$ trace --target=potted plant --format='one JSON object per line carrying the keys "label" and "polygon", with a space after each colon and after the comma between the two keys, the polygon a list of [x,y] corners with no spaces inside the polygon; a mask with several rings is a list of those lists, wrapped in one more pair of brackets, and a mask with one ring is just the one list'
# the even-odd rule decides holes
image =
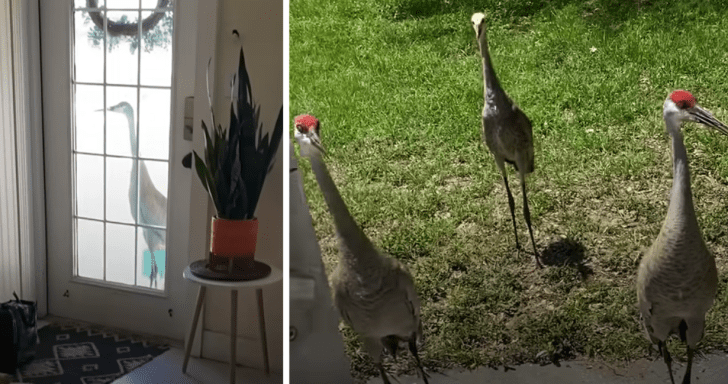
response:
{"label": "potted plant", "polygon": [[[263,126],[259,121],[260,109],[253,101],[250,81],[245,65],[243,50],[241,46],[237,77],[238,81],[237,100],[232,97],[229,129],[225,131],[221,125],[216,124],[209,84],[209,61],[207,78],[208,100],[211,110],[213,129],[209,131],[203,119],[202,126],[205,138],[204,160],[194,150],[195,166],[198,177],[212,200],[216,210],[216,216],[212,218],[210,258],[208,268],[217,271],[237,272],[254,267],[254,257],[258,227],[258,220],[254,215],[266,177],[273,167],[275,158],[283,133],[283,108],[279,113],[270,141],[269,134],[262,135]],[[235,76],[231,84],[231,97],[235,93]]]}

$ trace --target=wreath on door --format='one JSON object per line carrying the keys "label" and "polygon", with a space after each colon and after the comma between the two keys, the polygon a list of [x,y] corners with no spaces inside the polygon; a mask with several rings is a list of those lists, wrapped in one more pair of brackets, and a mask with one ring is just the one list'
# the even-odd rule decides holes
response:
{"label": "wreath on door", "polygon": [[[135,37],[139,31],[139,27],[138,23],[134,23],[114,21],[107,19],[107,32],[111,37],[126,36]],[[146,32],[154,28],[164,16],[166,11],[160,9],[168,6],[170,0],[158,0],[156,10],[149,16],[142,20],[142,33]],[[104,17],[100,11],[88,11],[89,16],[95,25],[102,31],[104,31]],[[97,0],[87,0],[87,7],[93,9],[98,8],[98,4]]]}

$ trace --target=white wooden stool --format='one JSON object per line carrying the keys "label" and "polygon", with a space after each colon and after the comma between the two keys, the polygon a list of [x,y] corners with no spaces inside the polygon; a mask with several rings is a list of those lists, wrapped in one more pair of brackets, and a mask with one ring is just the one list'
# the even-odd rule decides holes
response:
{"label": "white wooden stool", "polygon": [[200,284],[195,311],[190,330],[183,363],[182,372],[186,374],[186,370],[190,355],[202,306],[204,300],[207,286],[227,288],[231,290],[231,318],[230,333],[231,337],[230,346],[231,355],[230,362],[230,383],[235,384],[236,352],[237,326],[237,294],[239,289],[250,288],[255,288],[257,293],[259,323],[264,360],[265,371],[267,375],[270,373],[265,325],[262,290],[262,287],[282,280],[282,271],[274,266],[270,266],[271,270],[270,274],[266,277],[257,280],[239,281],[227,281],[207,279],[196,276],[191,272],[190,265],[183,272],[184,278],[195,283]]}

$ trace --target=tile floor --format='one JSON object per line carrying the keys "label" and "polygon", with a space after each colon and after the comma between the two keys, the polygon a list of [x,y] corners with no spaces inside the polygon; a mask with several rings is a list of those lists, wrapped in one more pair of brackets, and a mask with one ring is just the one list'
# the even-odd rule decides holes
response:
{"label": "tile floor", "polygon": [[[170,350],[162,354],[150,362],[113,382],[112,384],[161,384],[165,383],[194,384],[216,384],[229,382],[229,364],[210,360],[191,357],[186,374],[182,374],[182,366],[184,355],[184,350],[177,348],[171,348]],[[263,371],[249,368],[238,367],[236,371],[236,384],[259,383],[282,383],[283,379],[281,374],[273,372],[268,378]]]}

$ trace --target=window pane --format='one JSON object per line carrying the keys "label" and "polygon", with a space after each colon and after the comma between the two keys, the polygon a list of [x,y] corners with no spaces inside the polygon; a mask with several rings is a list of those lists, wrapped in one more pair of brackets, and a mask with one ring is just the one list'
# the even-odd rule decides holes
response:
{"label": "window pane", "polygon": [[106,227],[107,231],[106,242],[106,280],[130,285],[134,285],[134,273],[135,241],[135,226],[108,223]]}
{"label": "window pane", "polygon": [[137,89],[134,87],[107,87],[107,108],[111,108],[107,113],[106,135],[107,143],[106,150],[107,154],[123,156],[132,156],[136,145],[137,125],[136,127],[137,115],[136,111],[137,103]]}
{"label": "window pane", "polygon": [[111,9],[134,9],[139,8],[139,0],[107,0],[107,7]]}
{"label": "window pane", "polygon": [[[114,35],[110,29],[107,39],[107,69],[106,78],[108,83],[119,84],[138,84],[138,58],[139,36],[136,30],[133,35]],[[122,24],[129,23],[136,23],[139,16],[139,12],[115,11],[108,11],[109,23],[113,22]]]}
{"label": "window pane", "polygon": [[[84,8],[88,7],[88,0],[74,0],[74,7],[77,8]],[[104,0],[96,0],[97,6],[99,7],[103,7],[105,3],[104,4]]]}
{"label": "window pane", "polygon": [[139,142],[140,148],[139,156],[145,158],[152,158],[164,160],[168,160],[169,156],[170,107],[171,102],[170,97],[171,91],[168,89],[148,89],[142,88],[140,92],[141,93],[140,114],[140,138]]}
{"label": "window pane", "polygon": [[[160,2],[159,0],[143,0],[141,1],[142,7],[142,9],[146,9],[157,8],[157,7]],[[174,4],[174,0],[169,0],[165,8],[173,8]]]}
{"label": "window pane", "polygon": [[104,224],[100,222],[77,219],[77,240],[78,262],[78,276],[99,279],[103,279],[103,253],[104,231],[103,233]]}
{"label": "window pane", "polygon": [[132,224],[135,223],[134,217],[136,210],[136,178],[132,174],[134,160],[123,158],[114,158],[108,157],[106,160],[107,169],[106,188],[106,220],[114,221]]}
{"label": "window pane", "polygon": [[[173,32],[172,12],[170,11],[165,13],[161,20],[158,22],[154,28],[143,33],[143,49],[141,53],[141,85],[171,86],[172,68],[172,30]],[[153,12],[143,11],[141,17],[146,18],[150,16]]]}
{"label": "window pane", "polygon": [[90,155],[76,154],[76,201],[77,215],[83,217],[104,220],[103,204],[104,188],[103,182],[104,178],[104,168],[103,157]]}
{"label": "window pane", "polygon": [[[103,42],[103,29],[98,27],[92,20],[87,11],[77,11],[75,13],[74,68],[76,81],[86,82],[103,83]],[[103,26],[101,21],[101,28]]]}
{"label": "window pane", "polygon": [[[155,288],[162,290],[164,289],[164,280],[166,269],[166,231],[162,229],[139,227],[138,232],[137,260],[138,266],[137,285]],[[154,250],[153,255],[150,250]]]}
{"label": "window pane", "polygon": [[103,120],[104,116],[103,91],[103,86],[89,85],[82,85],[80,84],[76,86],[75,104],[76,111],[75,116],[75,150],[82,152],[104,154],[104,125]]}

